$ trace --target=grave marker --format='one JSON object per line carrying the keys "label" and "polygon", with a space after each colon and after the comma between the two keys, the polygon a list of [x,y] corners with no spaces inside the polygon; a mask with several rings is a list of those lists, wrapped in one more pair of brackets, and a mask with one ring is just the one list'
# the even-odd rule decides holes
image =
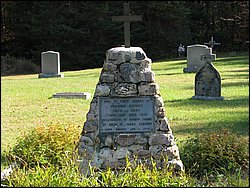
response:
{"label": "grave marker", "polygon": [[202,59],[206,61],[204,65],[200,68],[198,72],[195,76],[195,94],[192,98],[192,99],[209,100],[221,100],[225,99],[221,96],[221,78],[219,73],[216,69],[211,62],[216,60],[215,59],[215,55],[213,54],[210,54],[206,55],[201,55],[201,59]]}
{"label": "grave marker", "polygon": [[209,61],[211,63],[213,60],[214,62],[216,58],[216,54],[209,54],[205,55],[201,55],[201,60],[204,61]]}
{"label": "grave marker", "polygon": [[60,56],[59,52],[49,51],[45,52],[42,52],[41,55],[41,66],[42,72],[43,73],[39,74],[38,78],[44,78],[59,77],[63,77],[63,75],[64,74],[60,73]]}
{"label": "grave marker", "polygon": [[[102,169],[109,167],[112,169],[120,168],[119,169],[125,168],[126,164],[126,158],[132,163],[137,163],[142,161],[150,166],[152,164],[150,161],[152,156],[157,166],[162,168],[167,164],[171,164],[178,170],[183,170],[183,165],[179,155],[178,148],[175,142],[167,117],[165,117],[165,109],[163,100],[160,93],[158,84],[156,83],[154,74],[151,70],[151,59],[147,58],[145,53],[140,47],[132,47],[128,48],[122,47],[108,49],[106,56],[98,83],[97,83],[93,99],[90,104],[90,108],[87,114],[83,129],[78,146],[78,151],[80,158],[80,171],[85,174],[89,174],[89,165]],[[168,159],[164,161],[164,157]]]}
{"label": "grave marker", "polygon": [[193,45],[187,46],[187,67],[183,69],[183,72],[186,73],[194,73],[198,72],[199,68],[202,67],[205,62],[205,59],[202,59],[201,56],[203,55],[207,56],[206,55],[212,54],[212,48],[207,47],[206,45],[202,45],[196,44],[197,45]]}
{"label": "grave marker", "polygon": [[91,98],[91,94],[86,92],[61,92],[53,94],[53,98],[82,98],[87,100]]}

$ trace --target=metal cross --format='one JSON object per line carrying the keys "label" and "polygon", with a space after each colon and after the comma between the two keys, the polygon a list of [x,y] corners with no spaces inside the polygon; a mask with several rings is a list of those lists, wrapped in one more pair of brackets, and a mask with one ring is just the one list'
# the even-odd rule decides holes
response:
{"label": "metal cross", "polygon": [[142,15],[129,15],[129,3],[125,3],[123,4],[124,6],[124,16],[112,16],[112,21],[114,22],[123,21],[124,23],[124,35],[125,47],[128,48],[130,47],[130,22],[133,21],[142,21]]}
{"label": "metal cross", "polygon": [[214,49],[212,48],[216,45],[220,45],[220,43],[216,43],[213,39],[213,35],[211,38],[211,39],[212,40],[207,43],[203,43],[209,45],[210,45],[212,49]]}

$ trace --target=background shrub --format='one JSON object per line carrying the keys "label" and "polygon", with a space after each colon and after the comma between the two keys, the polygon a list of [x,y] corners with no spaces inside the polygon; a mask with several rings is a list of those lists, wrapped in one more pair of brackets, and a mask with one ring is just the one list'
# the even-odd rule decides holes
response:
{"label": "background shrub", "polygon": [[200,177],[208,175],[215,175],[222,174],[226,172],[234,173],[240,169],[248,173],[249,163],[249,145],[248,140],[231,133],[225,129],[221,131],[216,133],[206,133],[198,135],[192,138],[186,140],[182,143],[180,148],[181,158],[183,162],[187,172],[196,177]]}
{"label": "background shrub", "polygon": [[1,75],[9,75],[24,74],[28,74],[39,73],[40,71],[40,66],[39,66],[35,64],[29,60],[22,58],[24,59],[19,59],[14,57],[6,56],[1,56]]}

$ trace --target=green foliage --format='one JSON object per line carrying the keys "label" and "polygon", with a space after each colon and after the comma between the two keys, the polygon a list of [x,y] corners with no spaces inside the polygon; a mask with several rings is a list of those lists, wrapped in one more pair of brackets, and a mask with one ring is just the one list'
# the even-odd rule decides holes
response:
{"label": "green foliage", "polygon": [[145,164],[140,164],[135,166],[128,162],[124,170],[116,171],[112,170],[109,168],[105,170],[101,171],[96,171],[92,170],[90,176],[84,176],[79,173],[77,163],[75,162],[75,158],[65,158],[65,164],[60,167],[60,168],[53,165],[50,165],[46,167],[42,167],[38,165],[31,169],[25,167],[17,169],[8,179],[8,186],[23,187],[74,187],[78,186],[87,187],[131,187],[164,187],[168,186],[173,187],[186,187],[195,185],[195,180],[187,175],[183,174],[176,175],[172,168],[165,168],[160,170],[155,167],[151,168],[146,167]]}
{"label": "green foliage", "polygon": [[41,166],[46,166],[50,165],[59,166],[65,165],[65,158],[71,158],[74,152],[75,147],[78,140],[79,135],[75,134],[78,132],[78,128],[72,125],[64,126],[55,123],[47,126],[43,125],[39,125],[34,128],[26,135],[20,136],[22,137],[17,138],[17,143],[13,149],[9,153],[7,157],[10,162],[18,161],[21,162],[22,166],[25,166],[29,168],[32,168],[38,165]]}
{"label": "green foliage", "polygon": [[225,129],[219,132],[210,133],[206,133],[200,134],[192,138],[185,140],[180,149],[181,157],[182,160],[185,165],[186,171],[191,174],[195,177],[204,177],[207,175],[216,176],[219,174],[225,174],[226,172],[233,173],[237,172],[240,169],[247,171],[249,167],[249,157],[248,140],[238,136],[238,135],[230,133],[228,130]]}
{"label": "green foliage", "polygon": [[38,73],[40,69],[40,67],[36,65],[32,62],[29,60],[22,58],[23,59],[13,57],[5,56],[1,56],[1,75],[6,75],[21,74],[25,74]]}
{"label": "green foliage", "polygon": [[[143,163],[136,164],[135,161],[131,162],[127,161],[126,167],[122,170],[111,170],[110,168],[100,171],[91,170],[90,176],[81,175],[78,170],[78,164],[76,161],[76,156],[69,157],[62,152],[58,152],[63,162],[59,164],[52,161],[48,161],[48,165],[42,165],[38,163],[31,168],[24,166],[14,171],[12,175],[8,177],[7,186],[24,187],[74,187],[78,186],[87,187],[132,187],[199,187],[230,186],[239,187],[248,185],[248,177],[242,179],[241,173],[238,169],[237,173],[232,174],[231,169],[224,169],[225,174],[219,174],[213,175],[214,169],[213,163],[205,164],[202,165],[208,169],[208,173],[204,174],[203,178],[195,179],[192,171],[176,174],[173,168],[167,166],[162,169],[157,169],[153,161],[151,168]],[[212,134],[209,138],[196,140],[191,144],[184,145],[186,146],[198,148],[195,146],[205,144],[208,146],[214,139],[218,142],[217,135]],[[56,131],[49,131],[46,128],[45,132],[59,142],[62,142],[62,138],[53,135]],[[222,139],[228,138],[228,132],[223,131],[220,135],[223,134]],[[182,160],[185,161],[186,166],[190,165],[184,156]],[[27,154],[30,158],[34,157],[32,152]],[[39,141],[36,142],[43,144],[43,141],[37,137]],[[73,141],[73,137],[64,142],[65,145],[67,141]],[[245,152],[238,152],[237,154],[245,155]],[[230,138],[226,143],[231,143],[232,139]],[[50,150],[46,150],[43,154],[51,152]],[[55,126],[51,126],[49,130],[53,130]],[[204,163],[208,162],[204,159],[200,159]],[[62,148],[61,144],[54,144]],[[57,132],[64,133],[61,129]],[[50,138],[49,143],[53,144]],[[67,132],[72,133],[71,132],[68,128]],[[189,152],[194,152],[195,148],[191,151]],[[206,159],[210,160],[211,156]],[[198,154],[197,150],[194,154]],[[212,148],[215,150],[218,148]]]}
{"label": "green foliage", "polygon": [[190,178],[187,174],[183,173],[176,174],[171,166],[167,166],[162,169],[157,169],[153,161],[153,166],[149,167],[144,163],[135,164],[128,161],[127,162],[125,169],[118,171],[114,171],[109,168],[103,172],[99,172],[101,176],[100,175],[99,180],[100,186],[105,187],[119,187],[117,186],[125,187],[123,186],[130,187],[170,187],[180,187],[191,186],[195,185],[194,179]]}

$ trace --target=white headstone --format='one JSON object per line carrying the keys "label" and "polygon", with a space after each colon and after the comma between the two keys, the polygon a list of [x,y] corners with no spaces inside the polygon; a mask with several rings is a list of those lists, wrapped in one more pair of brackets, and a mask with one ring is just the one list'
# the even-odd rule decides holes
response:
{"label": "white headstone", "polygon": [[63,74],[60,73],[60,56],[59,52],[49,51],[45,52],[42,52],[41,55],[41,60],[42,72],[43,73],[39,74],[38,78],[42,78],[57,77],[63,77]]}
{"label": "white headstone", "polygon": [[185,73],[196,72],[194,73],[198,72],[199,68],[203,66],[206,61],[205,59],[201,58],[203,54],[204,55],[213,55],[212,52],[212,48],[207,47],[206,45],[202,45],[196,44],[197,45],[193,45],[187,46],[187,67],[183,69],[184,74]]}

